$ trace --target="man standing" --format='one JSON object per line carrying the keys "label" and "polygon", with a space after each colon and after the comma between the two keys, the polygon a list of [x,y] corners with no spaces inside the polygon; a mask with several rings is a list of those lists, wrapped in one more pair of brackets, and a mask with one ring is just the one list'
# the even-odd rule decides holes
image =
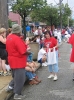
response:
{"label": "man standing", "polygon": [[6,42],[6,49],[8,53],[8,61],[12,71],[12,75],[13,79],[9,84],[9,88],[8,86],[9,89],[13,89],[14,95],[14,99],[21,99],[25,97],[25,95],[24,97],[21,93],[23,86],[25,82],[25,70],[27,59],[27,47],[23,40],[20,38],[21,32],[21,28],[18,24],[14,24],[12,27],[12,33],[9,35],[8,36]]}

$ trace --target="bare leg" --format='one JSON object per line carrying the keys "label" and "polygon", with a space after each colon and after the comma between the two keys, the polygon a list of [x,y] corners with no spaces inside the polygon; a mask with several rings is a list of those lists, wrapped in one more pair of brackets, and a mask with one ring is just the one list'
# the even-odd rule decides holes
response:
{"label": "bare leg", "polygon": [[45,55],[44,55],[42,59],[43,64],[45,61],[46,63],[46,59],[47,59]]}
{"label": "bare leg", "polygon": [[5,60],[1,60],[2,62],[2,68],[4,72],[8,72],[6,70],[5,64]]}
{"label": "bare leg", "polygon": [[2,72],[3,71],[2,66],[2,62],[0,58],[0,72]]}

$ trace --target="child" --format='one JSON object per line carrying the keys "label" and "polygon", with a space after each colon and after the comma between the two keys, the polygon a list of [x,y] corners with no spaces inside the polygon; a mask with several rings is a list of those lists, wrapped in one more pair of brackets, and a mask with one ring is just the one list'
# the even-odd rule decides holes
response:
{"label": "child", "polygon": [[[29,80],[29,84],[32,85],[37,84],[41,82],[41,79],[40,81],[35,73],[36,65],[36,64],[33,60],[33,56],[32,52],[29,56],[28,54],[26,69],[25,67],[26,72],[26,76],[27,76]],[[30,41],[27,37],[26,42],[27,46],[27,50],[30,52],[31,49],[29,45]]]}
{"label": "child", "polygon": [[42,64],[42,66],[47,66],[46,60],[47,60],[46,47],[44,44],[43,48],[40,49],[38,53],[38,62]]}
{"label": "child", "polygon": [[29,51],[30,53],[27,58],[27,61],[29,65],[31,63],[32,65],[32,62],[35,69],[37,67],[37,65],[33,60],[33,52],[32,54],[31,49],[29,45],[30,43],[30,39],[28,38],[26,38],[27,49],[28,53]]}
{"label": "child", "polygon": [[26,76],[27,76],[29,80],[29,84],[31,85],[38,84],[42,81],[41,80],[40,81],[35,73],[35,70],[33,64],[34,63],[30,63],[30,65],[27,61],[27,66],[25,68],[26,72]]}

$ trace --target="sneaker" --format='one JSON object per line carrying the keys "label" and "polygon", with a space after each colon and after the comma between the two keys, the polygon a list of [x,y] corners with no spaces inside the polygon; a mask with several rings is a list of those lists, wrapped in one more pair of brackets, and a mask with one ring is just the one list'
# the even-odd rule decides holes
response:
{"label": "sneaker", "polygon": [[14,99],[20,100],[25,98],[27,96],[25,95],[21,95],[15,94],[14,97]]}
{"label": "sneaker", "polygon": [[13,90],[14,89],[10,86],[9,85],[6,89],[6,92],[12,92]]}
{"label": "sneaker", "polygon": [[11,75],[11,71],[8,71],[8,75]]}
{"label": "sneaker", "polygon": [[72,79],[74,82],[74,72],[73,75],[73,79]]}
{"label": "sneaker", "polygon": [[49,79],[54,78],[54,75],[52,74],[48,76]]}
{"label": "sneaker", "polygon": [[4,76],[8,76],[9,75],[8,72],[4,72],[3,75]]}
{"label": "sneaker", "polygon": [[53,80],[55,81],[59,80],[58,79],[57,75],[55,75]]}
{"label": "sneaker", "polygon": [[0,72],[0,75],[3,75],[3,72]]}
{"label": "sneaker", "polygon": [[43,65],[41,66],[47,66],[47,63],[45,62],[41,64]]}
{"label": "sneaker", "polygon": [[36,81],[40,83],[42,81],[40,80],[39,80],[37,76],[33,79]]}
{"label": "sneaker", "polygon": [[33,79],[31,80],[30,80],[29,84],[32,85],[36,85],[40,83],[38,82]]}

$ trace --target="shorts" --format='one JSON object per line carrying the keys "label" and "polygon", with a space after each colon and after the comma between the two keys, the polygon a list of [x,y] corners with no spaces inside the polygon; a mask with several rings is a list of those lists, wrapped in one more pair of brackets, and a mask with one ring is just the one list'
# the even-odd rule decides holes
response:
{"label": "shorts", "polygon": [[38,63],[41,63],[42,65],[42,57],[39,61],[38,59]]}
{"label": "shorts", "polygon": [[6,49],[0,49],[0,57],[2,60],[6,60],[7,58],[7,53]]}

